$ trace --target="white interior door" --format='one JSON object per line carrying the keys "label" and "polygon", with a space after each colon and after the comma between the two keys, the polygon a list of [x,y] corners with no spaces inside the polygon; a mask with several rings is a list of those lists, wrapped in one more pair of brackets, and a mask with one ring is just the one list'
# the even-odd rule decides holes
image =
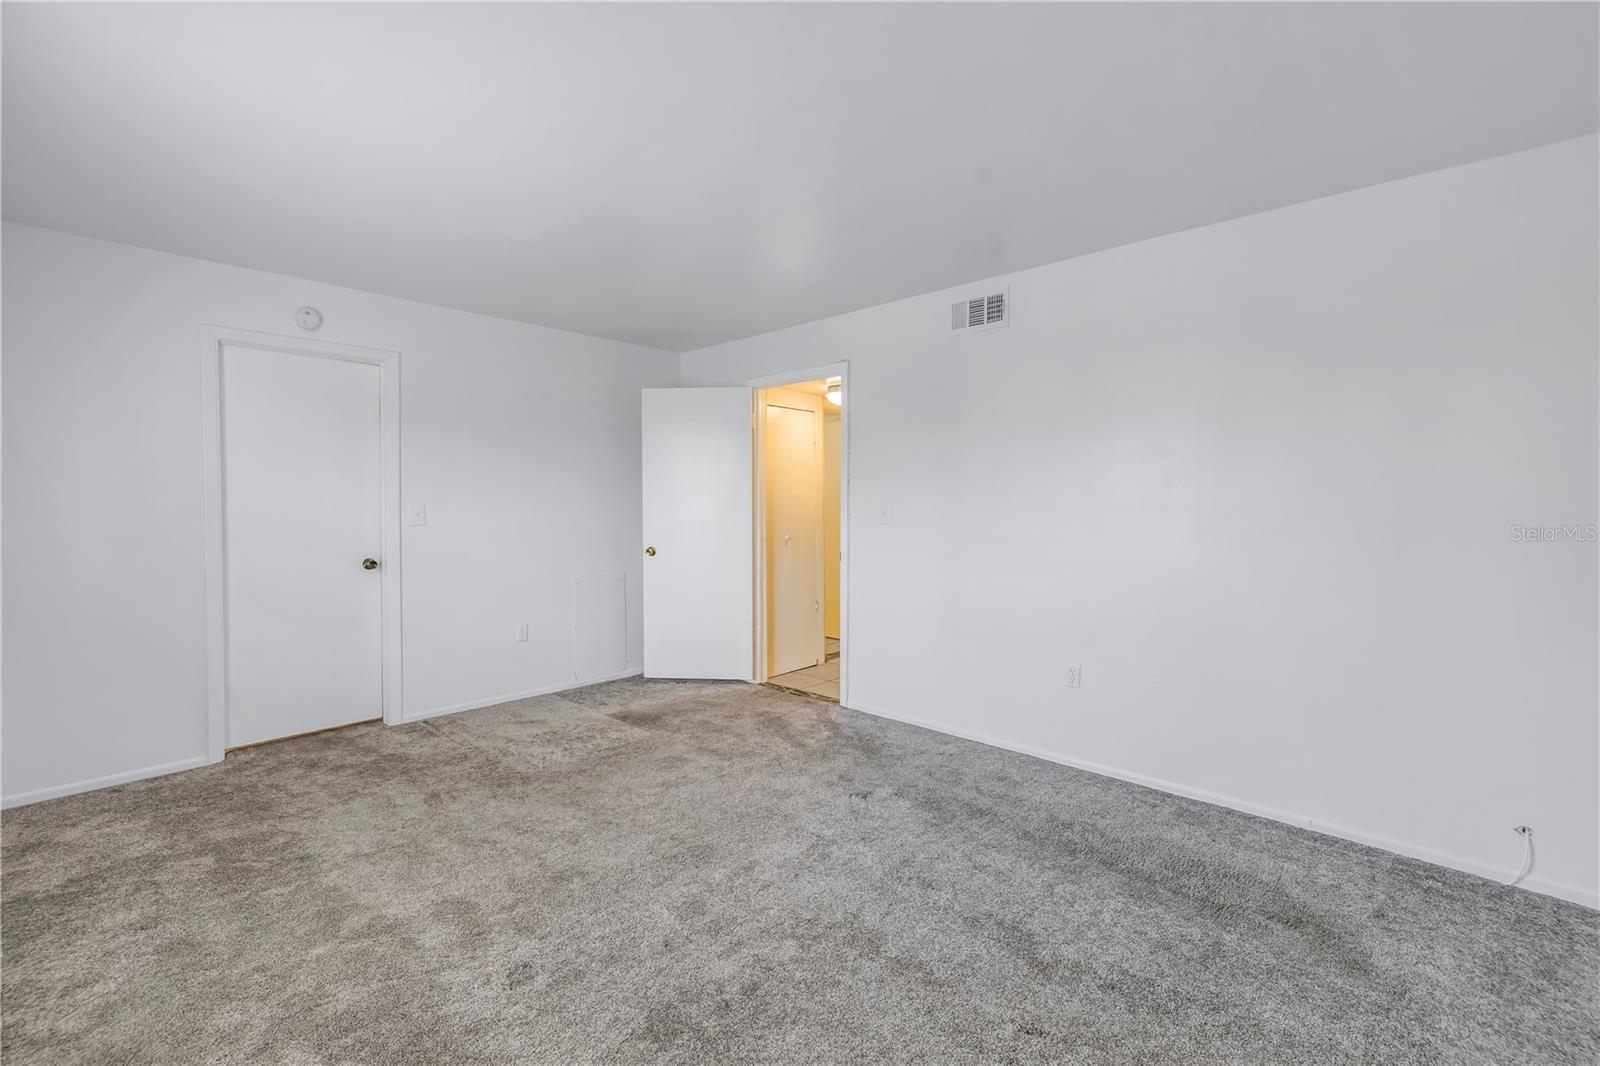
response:
{"label": "white interior door", "polygon": [[839,639],[842,632],[840,623],[841,557],[840,541],[842,496],[841,485],[840,416],[825,414],[823,425],[824,510],[823,521],[823,608],[825,637]]}
{"label": "white interior door", "polygon": [[382,717],[382,592],[379,571],[363,567],[366,559],[381,563],[380,369],[369,364],[223,345],[221,370],[226,617],[227,745],[235,746]]}
{"label": "white interior door", "polygon": [[647,389],[642,393],[643,497],[643,668],[646,677],[752,680],[754,667],[753,587],[753,395],[748,387]]}
{"label": "white interior door", "polygon": [[823,476],[820,452],[820,413],[770,402],[766,407],[765,465],[767,592],[768,676],[775,676],[823,662],[824,655],[822,601]]}

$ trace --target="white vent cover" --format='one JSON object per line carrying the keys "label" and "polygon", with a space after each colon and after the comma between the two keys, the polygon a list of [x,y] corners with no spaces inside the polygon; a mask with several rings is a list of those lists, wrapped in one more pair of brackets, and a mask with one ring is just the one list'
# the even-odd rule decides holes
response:
{"label": "white vent cover", "polygon": [[1009,320],[1008,289],[998,292],[955,302],[951,309],[950,330],[952,334],[970,332],[1008,325]]}

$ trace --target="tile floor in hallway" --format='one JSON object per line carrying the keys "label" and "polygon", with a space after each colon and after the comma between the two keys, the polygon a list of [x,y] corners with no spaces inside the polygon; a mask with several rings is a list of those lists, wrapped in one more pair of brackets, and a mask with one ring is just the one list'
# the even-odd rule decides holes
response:
{"label": "tile floor in hallway", "polygon": [[826,698],[837,702],[840,696],[839,679],[839,642],[837,638],[828,637],[825,641],[826,645],[825,662],[769,678],[769,684]]}

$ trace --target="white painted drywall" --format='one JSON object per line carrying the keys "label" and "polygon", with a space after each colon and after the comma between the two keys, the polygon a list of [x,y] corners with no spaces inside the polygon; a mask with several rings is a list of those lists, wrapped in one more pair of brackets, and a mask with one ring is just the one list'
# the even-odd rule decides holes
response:
{"label": "white painted drywall", "polygon": [[[685,384],[735,382],[837,359],[850,359],[850,689],[852,706],[1203,796],[1489,876],[1513,875],[1522,855],[1516,824],[1534,825],[1539,854],[1530,888],[1597,903],[1597,545],[1516,542],[1511,526],[1597,522],[1596,138],[1587,137],[1119,248],[1006,277],[1015,316],[1011,326],[956,339],[946,335],[950,300],[993,289],[984,282],[684,354]],[[1083,664],[1082,689],[1063,684],[1064,664]]]}
{"label": "white painted drywall", "polygon": [[[295,335],[294,308],[314,304],[326,317],[317,339],[401,351],[405,710],[412,718],[596,679],[600,663],[635,670],[640,659],[640,472],[639,389],[677,382],[678,362],[669,353],[7,223],[4,229],[4,798],[10,803],[202,762],[207,744],[200,363],[201,323]],[[426,504],[427,525],[410,526],[409,505]],[[513,640],[520,622],[531,624],[530,641]]]}

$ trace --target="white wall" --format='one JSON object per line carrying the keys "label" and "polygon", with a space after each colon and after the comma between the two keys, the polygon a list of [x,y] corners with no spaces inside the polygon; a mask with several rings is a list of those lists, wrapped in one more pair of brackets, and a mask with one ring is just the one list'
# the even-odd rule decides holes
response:
{"label": "white wall", "polygon": [[[1513,542],[1511,525],[1597,522],[1597,139],[1590,137],[1141,243],[1008,276],[1015,319],[1007,329],[947,337],[949,301],[991,290],[982,282],[683,355],[684,384],[728,383],[842,359],[851,360],[849,683],[853,706],[1225,802],[1489,876],[1510,876],[1521,862],[1520,822],[1534,826],[1539,853],[1531,888],[1597,903],[1597,545]],[[1083,688],[1063,685],[1065,663],[1083,664]]]}
{"label": "white wall", "polygon": [[[403,527],[404,703],[408,718],[637,670],[640,650],[640,484],[639,388],[677,382],[678,362],[669,353],[7,223],[4,229],[3,385],[4,587],[4,798],[9,803],[203,760],[207,743],[199,327],[202,323],[294,335],[294,308],[314,304],[326,315],[317,339],[400,350],[402,371],[402,484],[404,501],[427,504],[428,525]],[[610,635],[574,648],[574,581],[628,586],[627,611]],[[522,620],[533,628],[527,644],[511,639]],[[584,602],[584,617],[605,620],[600,604]]]}

